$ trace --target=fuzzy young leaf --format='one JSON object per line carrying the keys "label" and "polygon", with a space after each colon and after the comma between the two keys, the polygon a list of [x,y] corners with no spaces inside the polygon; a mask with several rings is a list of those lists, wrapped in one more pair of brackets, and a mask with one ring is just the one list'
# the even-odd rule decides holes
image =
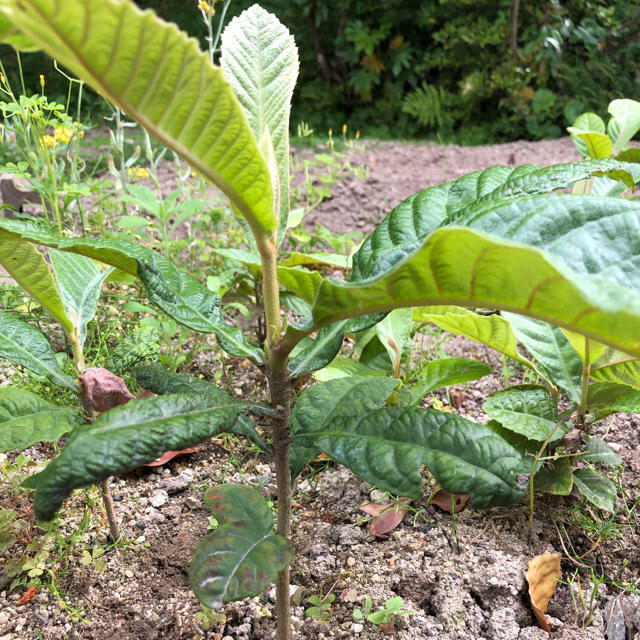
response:
{"label": "fuzzy young leaf", "polygon": [[466,493],[477,508],[512,504],[521,499],[526,489],[528,469],[523,457],[504,440],[485,427],[449,413],[410,407],[400,408],[382,408],[354,416],[337,416],[305,434],[301,439],[303,443],[308,441],[367,481],[392,493],[420,499],[421,495],[421,465],[425,464],[443,488],[453,494]]}
{"label": "fuzzy young leaf", "polygon": [[226,603],[258,595],[274,580],[279,572],[292,561],[293,555],[291,544],[283,537],[273,533],[273,519],[270,508],[258,490],[240,485],[222,485],[208,489],[203,496],[205,502],[219,523],[215,531],[207,536],[197,547],[189,571],[189,577],[194,594],[207,607],[220,608]]}
{"label": "fuzzy young leaf", "polygon": [[244,406],[231,398],[215,398],[210,395],[192,394],[160,396],[132,401],[104,413],[92,424],[83,425],[75,429],[61,454],[42,471],[28,479],[23,485],[35,489],[34,507],[37,517],[42,520],[50,520],[73,489],[93,484],[113,475],[131,470],[156,459],[168,450],[178,450],[198,444],[219,433],[229,431]]}
{"label": "fuzzy young leaf", "polygon": [[114,269],[110,268],[100,271],[92,260],[83,256],[50,249],[49,256],[53,268],[58,289],[66,311],[82,346],[86,338],[86,327],[95,315],[101,286],[105,279]]}
{"label": "fuzzy young leaf", "polygon": [[0,387],[0,453],[15,449],[20,451],[38,442],[47,441],[55,441],[62,435],[70,431],[81,421],[74,409],[67,407],[55,405],[26,390],[9,387]]}
{"label": "fuzzy young leaf", "polygon": [[607,128],[607,132],[613,143],[612,155],[616,155],[624,149],[628,143],[640,129],[640,102],[629,99],[619,99],[612,101],[609,105],[608,110],[612,117],[609,122]]}
{"label": "fuzzy young leaf", "polygon": [[238,98],[256,141],[260,142],[268,131],[276,162],[275,173],[273,177],[276,213],[279,219],[277,240],[279,244],[287,227],[289,211],[289,118],[291,98],[298,74],[298,62],[297,49],[290,33],[274,16],[256,4],[231,21],[223,32],[220,63],[226,78]]}
{"label": "fuzzy young leaf", "polygon": [[53,382],[74,392],[78,392],[78,387],[70,376],[64,374],[50,344],[43,334],[37,329],[3,311],[0,311],[0,357],[25,367],[36,374],[45,376]]}
{"label": "fuzzy young leaf", "polygon": [[293,438],[291,450],[291,478],[297,477],[307,463],[322,451],[312,444],[302,444],[300,440],[316,431],[322,430],[334,417],[340,416],[348,419],[384,405],[388,397],[398,385],[398,381],[390,378],[380,377],[358,377],[335,379],[306,389],[299,397],[291,413],[291,427]]}
{"label": "fuzzy young leaf", "polygon": [[257,238],[269,237],[276,229],[277,221],[273,213],[273,194],[270,176],[238,101],[220,69],[212,65],[197,43],[174,25],[163,22],[151,11],[141,11],[134,3],[115,0],[67,0],[63,3],[47,0],[33,0],[27,3],[16,0],[2,0],[0,6],[5,16],[28,38],[115,104],[167,146],[183,157],[191,166],[221,189],[250,225]]}

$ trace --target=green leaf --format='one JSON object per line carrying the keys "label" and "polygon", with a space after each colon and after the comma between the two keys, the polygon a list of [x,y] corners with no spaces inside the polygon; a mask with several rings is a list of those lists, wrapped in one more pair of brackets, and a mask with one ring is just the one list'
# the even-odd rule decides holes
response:
{"label": "green leaf", "polygon": [[335,267],[341,269],[347,269],[351,267],[351,260],[350,256],[330,253],[310,253],[306,254],[297,252],[293,252],[279,264],[283,266],[317,265]]}
{"label": "green leaf", "polygon": [[[628,168],[629,164],[609,159],[562,164],[542,168],[532,165],[523,165],[514,169],[510,167],[492,167],[463,176],[455,181],[427,189],[409,197],[393,209],[364,241],[353,259],[353,280],[365,280],[388,272],[390,268],[414,252],[435,229],[444,224],[453,225],[463,219],[474,220],[477,209],[488,213],[500,203],[500,207],[490,218],[486,216],[488,223],[483,230],[521,242],[533,242],[516,234],[519,220],[528,220],[529,224],[522,229],[530,231],[530,239],[536,238],[535,232],[539,231],[540,239],[547,239],[546,229],[556,220],[555,216],[545,217],[551,209],[560,217],[563,203],[554,201],[548,192],[570,186],[579,180],[588,178],[595,173],[606,172]],[[519,202],[533,202],[537,206],[531,214],[519,210]],[[547,194],[539,201],[524,195]],[[572,226],[563,223],[561,229],[568,231]],[[563,213],[562,218],[567,219],[569,211]],[[580,222],[580,217],[572,223]],[[468,223],[472,228],[477,225]]]}
{"label": "green leaf", "polygon": [[570,134],[573,142],[579,152],[584,158],[588,157],[587,147],[586,143],[578,134],[592,132],[602,134],[606,133],[605,124],[601,117],[594,113],[588,112],[579,116],[575,121],[572,127],[568,127],[567,130]]}
{"label": "green leaf", "polygon": [[589,353],[589,365],[602,356],[607,349],[605,345],[600,344],[591,340],[585,340],[585,337],[565,329],[563,329],[563,333],[583,362],[586,362],[586,351],[587,343],[588,341]]}
{"label": "green leaf", "polygon": [[0,453],[15,449],[20,451],[38,442],[47,441],[55,441],[62,435],[72,430],[80,421],[77,415],[77,411],[71,408],[55,405],[26,390],[9,387],[0,387]]}
{"label": "green leaf", "polygon": [[207,490],[204,495],[205,502],[219,523],[215,531],[204,538],[195,550],[189,571],[189,578],[194,593],[200,602],[209,608],[221,608],[224,604],[261,594],[269,584],[273,582],[280,571],[290,563],[294,554],[291,544],[283,537],[273,533],[273,519],[270,508],[258,490],[243,485],[218,485]]}
{"label": "green leaf", "polygon": [[517,338],[534,357],[545,374],[545,378],[568,392],[571,400],[578,401],[581,393],[582,361],[561,329],[544,322],[512,313],[504,312],[503,317],[510,322]]}
{"label": "green leaf", "polygon": [[596,380],[620,383],[640,389],[640,360],[614,349],[607,349],[591,367],[591,377]]}
{"label": "green leaf", "polygon": [[409,342],[411,337],[412,321],[412,313],[410,308],[392,310],[388,315],[375,326],[375,333],[387,352],[392,363],[399,364],[403,349]]}
{"label": "green leaf", "polygon": [[418,307],[413,310],[413,321],[434,323],[442,329],[449,332],[464,336],[474,341],[482,343],[524,364],[544,378],[544,373],[538,371],[533,363],[523,356],[517,350],[517,341],[510,322],[497,314],[481,315],[462,307],[452,306],[432,306],[428,307]]}
{"label": "green leaf", "polygon": [[537,490],[554,495],[569,495],[573,487],[573,470],[566,458],[562,458],[553,462],[553,467],[546,466],[537,471],[534,478],[534,485]]}
{"label": "green leaf", "polygon": [[74,328],[67,315],[52,272],[43,254],[32,244],[12,234],[0,230],[0,263],[14,280],[31,296],[36,300],[59,322],[66,333],[70,334]]}
{"label": "green leaf", "polygon": [[150,300],[175,320],[196,331],[215,333],[221,347],[233,355],[248,357],[258,364],[262,364],[262,350],[246,341],[240,329],[227,325],[222,316],[219,296],[179,269],[164,257],[148,248],[133,242],[117,239],[85,238],[71,238],[59,236],[31,223],[13,220],[0,219],[0,229],[31,242],[86,256],[113,266],[125,272],[139,277],[146,287]]}
{"label": "green leaf", "polygon": [[120,217],[117,221],[116,225],[117,227],[125,230],[143,227],[147,227],[150,223],[150,220],[141,216],[124,215]]}
{"label": "green leaf", "polygon": [[598,409],[604,407],[625,396],[635,392],[634,388],[628,385],[610,381],[596,381],[588,386],[587,403],[587,408],[594,409]]}
{"label": "green leaf", "polygon": [[640,391],[634,391],[612,402],[610,406],[605,408],[611,413],[619,412],[622,413],[640,413]]}
{"label": "green leaf", "polygon": [[61,454],[42,471],[34,475],[23,486],[36,489],[34,504],[36,516],[41,520],[51,520],[65,499],[73,489],[94,484],[108,477],[134,469],[157,458],[167,450],[178,450],[195,445],[222,432],[228,432],[243,409],[243,405],[229,397],[220,399],[209,394],[190,393],[166,395],[131,401],[125,405],[114,408],[98,417],[94,424],[83,425],[75,429]]}
{"label": "green leaf", "polygon": [[328,365],[321,369],[317,370],[314,374],[314,378],[320,382],[324,382],[341,378],[346,378],[354,376],[383,376],[384,373],[372,370],[358,361],[351,358],[338,356],[331,361]]}
{"label": "green leaf", "polygon": [[310,387],[301,394],[293,408],[290,419],[293,439],[290,458],[292,479],[296,478],[309,461],[321,452],[316,446],[301,444],[300,439],[321,429],[335,417],[353,417],[382,406],[398,384],[397,380],[384,377],[362,377],[358,376],[333,380]]}
{"label": "green leaf", "polygon": [[580,133],[576,136],[584,141],[587,153],[590,158],[594,159],[611,157],[613,150],[612,140],[607,135],[594,132],[587,132],[585,133]]}
{"label": "green leaf", "polygon": [[86,337],[86,327],[95,315],[102,284],[114,268],[110,268],[100,271],[92,260],[83,256],[50,249],[49,256],[54,271],[58,289],[65,307],[66,313],[80,339],[80,347],[84,344]]}
{"label": "green leaf", "polygon": [[574,471],[573,477],[575,486],[582,495],[590,502],[599,508],[603,509],[610,512],[614,511],[616,495],[616,486],[609,479],[593,470],[588,468],[582,468]]}
{"label": "green leaf", "polygon": [[420,388],[420,396],[436,389],[475,380],[491,373],[492,369],[489,365],[476,360],[465,358],[443,358],[438,360],[432,361],[423,367],[418,374],[418,379],[416,386]]}
{"label": "green leaf", "polygon": [[[180,374],[171,372],[158,365],[146,365],[136,367],[132,373],[141,387],[159,395],[170,394],[185,394],[194,393],[211,396],[211,398],[220,402],[234,402],[233,398],[210,382],[185,374]],[[256,431],[254,422],[240,412],[233,424],[228,427],[228,432],[244,436],[264,450],[268,450],[268,446]],[[246,402],[236,400],[237,404],[242,407],[248,406]]]}
{"label": "green leaf", "polygon": [[25,36],[17,29],[11,23],[1,11],[0,13],[0,42],[13,46],[17,51],[37,51],[38,47]]}
{"label": "green leaf", "polygon": [[74,392],[78,392],[78,387],[71,377],[64,374],[50,344],[43,334],[37,329],[3,311],[0,311],[0,357],[25,367],[36,374],[45,376],[53,382]]}
{"label": "green leaf", "polygon": [[199,48],[196,40],[188,38],[176,25],[163,22],[151,11],[141,11],[134,3],[115,0],[68,0],[62,4],[41,0],[25,3],[18,0],[2,0],[2,9],[8,19],[26,36],[140,124],[167,146],[183,157],[193,168],[223,191],[248,222],[257,238],[264,238],[276,230],[277,222],[273,210],[273,196],[270,176],[238,101],[220,69],[210,64],[208,57]]}
{"label": "green leaf", "polygon": [[420,466],[424,463],[443,488],[449,492],[469,494],[474,505],[479,508],[516,503],[524,495],[528,470],[521,455],[501,438],[485,427],[449,413],[410,407],[371,410],[364,414],[353,416],[340,415],[325,423],[322,428],[307,433],[302,441],[308,441],[367,481],[394,494],[418,499],[422,496]]}
{"label": "green leaf", "polygon": [[[435,232],[408,258],[377,279],[346,283],[332,279],[322,281],[313,309],[316,326],[321,327],[343,318],[401,307],[437,304],[450,304],[511,310],[565,327],[634,354],[640,355],[638,332],[640,317],[640,295],[620,285],[573,270],[545,252],[464,228],[443,228]],[[598,198],[586,196],[591,202]]]}
{"label": "green leaf", "polygon": [[602,440],[591,436],[587,441],[586,446],[586,454],[582,456],[582,460],[587,460],[591,462],[601,462],[614,467],[622,464],[622,458],[618,455]]}
{"label": "green leaf", "polygon": [[[558,420],[557,405],[545,387],[534,385],[517,385],[491,395],[483,405],[484,412],[502,424],[502,426],[535,441],[545,441],[553,430]],[[560,426],[555,431],[551,441],[559,439],[567,432]]]}
{"label": "green leaf", "polygon": [[608,133],[613,143],[613,149],[612,154],[615,155],[624,149],[628,143],[640,129],[640,102],[629,99],[620,99],[612,101],[609,105],[608,110],[612,117],[609,122],[607,128]]}
{"label": "green leaf", "polygon": [[289,126],[290,104],[298,73],[298,57],[294,39],[286,28],[271,14],[258,5],[253,5],[231,21],[223,32],[220,63],[226,77],[238,98],[256,141],[261,141],[266,131],[270,136],[276,163],[276,175],[271,177],[275,181],[276,206],[279,202],[278,244],[282,238],[287,227],[289,211]]}

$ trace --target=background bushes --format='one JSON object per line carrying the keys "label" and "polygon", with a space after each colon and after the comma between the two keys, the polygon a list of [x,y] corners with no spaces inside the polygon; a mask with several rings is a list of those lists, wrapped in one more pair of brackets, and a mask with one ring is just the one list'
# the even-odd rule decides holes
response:
{"label": "background bushes", "polygon": [[[585,109],[602,113],[611,99],[625,97],[640,100],[640,37],[640,2],[593,0],[545,1],[497,0],[342,0],[338,3],[321,0],[265,0],[260,3],[279,17],[297,37],[301,60],[301,77],[294,99],[292,127],[303,120],[322,135],[331,127],[338,132],[344,123],[370,137],[433,137],[473,144],[522,138],[533,139],[562,135],[566,125]],[[150,7],[197,37],[204,37],[200,14],[193,3],[182,0],[139,0],[141,6]],[[25,73],[35,91],[44,59],[34,53],[24,59]],[[48,94],[66,92],[64,80],[49,73]],[[238,14],[253,1],[232,0],[226,19]],[[514,11],[517,15],[517,28],[514,32]],[[98,103],[88,104],[95,110]]]}

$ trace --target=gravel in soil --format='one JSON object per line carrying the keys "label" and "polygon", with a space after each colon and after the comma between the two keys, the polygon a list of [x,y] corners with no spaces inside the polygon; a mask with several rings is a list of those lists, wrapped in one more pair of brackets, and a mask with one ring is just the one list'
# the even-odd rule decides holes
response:
{"label": "gravel in soil", "polygon": [[[591,514],[569,498],[538,498],[532,526],[529,530],[527,505],[481,512],[468,508],[453,516],[413,502],[400,526],[384,540],[369,536],[366,516],[357,508],[376,491],[344,468],[330,464],[300,480],[294,500],[293,541],[297,551],[292,570],[295,638],[385,638],[385,629],[353,617],[354,608],[362,608],[368,595],[375,611],[390,597],[399,595],[412,614],[398,619],[393,630],[397,639],[439,638],[444,639],[541,640],[549,636],[537,626],[528,599],[525,575],[529,559],[540,552],[563,553],[563,578],[548,608],[556,640],[640,639],[640,595],[614,586],[639,580],[637,515],[632,509],[640,498],[640,451],[637,416],[622,416],[600,429],[624,461],[619,479],[624,495],[603,536],[577,527],[571,513]],[[204,637],[217,640],[275,639],[274,589],[259,597],[225,606],[222,617],[204,631],[200,607],[189,588],[188,571],[192,552],[207,530],[210,515],[201,500],[201,490],[210,483],[249,482],[268,496],[274,496],[275,471],[263,456],[245,454],[238,442],[222,439],[209,442],[201,450],[156,468],[144,468],[112,482],[112,491],[128,542],[108,549],[100,563],[83,560],[82,552],[104,547],[107,531],[95,492],[76,492],[60,516],[60,534],[64,539],[78,529],[89,498],[93,515],[72,547],[50,568],[58,594],[42,588],[28,604],[17,605],[26,588],[9,589],[3,563],[23,553],[31,531],[0,557],[0,640],[68,639],[73,640],[177,640]],[[520,142],[476,148],[374,143],[358,157],[372,168],[366,183],[348,178],[309,217],[308,224],[321,223],[335,231],[366,229],[388,209],[415,191],[493,164],[551,163],[577,159],[569,139],[536,143]],[[459,391],[456,412],[481,423],[487,420],[480,406],[488,394],[504,387],[501,360],[490,349],[453,337],[440,345],[448,355],[473,357],[493,365],[494,375],[450,390]],[[232,359],[234,392],[249,395],[262,383],[257,372]],[[330,591],[336,596],[327,621],[304,617],[309,595],[325,595]],[[16,495],[8,480],[0,478],[0,505],[29,515],[29,502],[24,494]],[[586,564],[608,579],[591,599],[591,573],[570,560],[563,545]],[[207,353],[199,354],[190,372],[210,375]],[[51,448],[40,444],[24,452],[29,457],[40,460],[51,455]],[[450,392],[431,395],[431,400],[449,405]],[[562,544],[555,523],[568,523]]]}

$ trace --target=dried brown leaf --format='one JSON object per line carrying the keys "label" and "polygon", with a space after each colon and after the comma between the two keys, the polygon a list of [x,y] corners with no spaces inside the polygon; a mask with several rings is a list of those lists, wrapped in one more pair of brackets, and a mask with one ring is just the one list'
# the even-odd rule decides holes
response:
{"label": "dried brown leaf", "polygon": [[203,448],[201,446],[193,446],[195,447],[190,447],[180,450],[172,451],[168,451],[164,453],[161,457],[148,464],[144,465],[150,467],[161,466],[175,457],[181,455],[195,452]]}
{"label": "dried brown leaf", "polygon": [[464,508],[469,499],[469,496],[465,494],[459,494],[453,495],[443,489],[439,489],[434,495],[429,503],[437,506],[441,509],[450,513],[452,512],[452,503],[454,512],[456,513]]}
{"label": "dried brown leaf", "polygon": [[550,598],[555,594],[557,582],[562,576],[560,564],[561,559],[561,555],[557,553],[546,553],[537,556],[530,560],[526,577],[529,587],[529,593],[535,615],[542,629],[551,633],[551,627],[545,615]]}
{"label": "dried brown leaf", "polygon": [[[385,535],[397,527],[402,521],[407,511],[395,502],[383,504],[367,502],[364,502],[359,509],[375,517],[370,522],[369,530],[370,534],[379,537],[386,537]],[[408,503],[410,498],[399,498],[400,503]]]}
{"label": "dried brown leaf", "polygon": [[17,606],[21,606],[27,604],[34,598],[37,593],[38,589],[34,586],[30,587],[16,603]]}

